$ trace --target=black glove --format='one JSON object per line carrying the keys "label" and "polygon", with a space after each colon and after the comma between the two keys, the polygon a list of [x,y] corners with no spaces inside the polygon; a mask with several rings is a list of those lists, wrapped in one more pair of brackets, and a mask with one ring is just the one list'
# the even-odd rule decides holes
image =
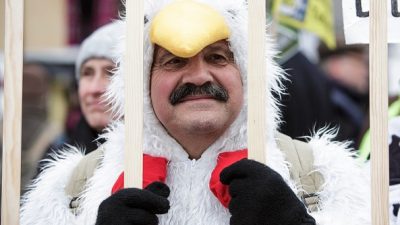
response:
{"label": "black glove", "polygon": [[162,214],[167,213],[170,207],[167,198],[169,195],[170,191],[167,185],[159,182],[153,182],[144,189],[130,188],[120,190],[103,201],[99,206],[96,225],[158,225],[158,217],[154,214]]}
{"label": "black glove", "polygon": [[231,214],[230,225],[315,225],[315,220],[308,214],[306,209],[302,202],[298,199],[294,193],[279,174],[267,166],[253,160],[243,159],[222,170],[220,175],[220,179],[222,183],[229,186],[229,192],[232,198],[229,204],[229,210]]}

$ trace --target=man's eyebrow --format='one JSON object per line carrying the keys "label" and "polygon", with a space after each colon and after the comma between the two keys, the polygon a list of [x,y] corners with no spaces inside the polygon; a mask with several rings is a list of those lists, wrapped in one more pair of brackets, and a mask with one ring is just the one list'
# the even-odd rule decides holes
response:
{"label": "man's eyebrow", "polygon": [[205,50],[229,50],[229,48],[226,48],[226,46],[222,44],[212,44],[214,45],[210,45],[205,48]]}
{"label": "man's eyebrow", "polygon": [[204,49],[207,51],[222,51],[227,54],[233,56],[233,53],[228,46],[222,43],[216,43],[218,44],[214,44],[209,46]]}
{"label": "man's eyebrow", "polygon": [[153,61],[157,62],[161,62],[166,58],[172,56],[170,55],[175,56],[172,53],[165,49],[159,48],[158,47],[156,54],[155,60]]}

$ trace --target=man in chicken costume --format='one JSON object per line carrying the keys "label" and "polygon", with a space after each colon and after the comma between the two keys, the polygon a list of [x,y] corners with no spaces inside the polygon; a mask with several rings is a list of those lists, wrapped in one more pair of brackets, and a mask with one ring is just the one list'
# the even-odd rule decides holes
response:
{"label": "man in chicken costume", "polygon": [[[114,75],[106,97],[111,103],[117,119],[109,127],[105,137],[107,141],[96,151],[85,157],[80,150],[72,147],[54,159],[32,185],[30,190],[24,197],[21,212],[22,225],[48,224],[67,225],[129,225],[149,224],[172,225],[342,225],[370,225],[369,186],[362,171],[346,148],[346,144],[329,142],[335,134],[319,132],[307,144],[295,141],[276,132],[278,124],[277,100],[272,98],[272,91],[282,92],[279,82],[283,73],[272,61],[274,50],[266,50],[267,69],[271,77],[268,83],[269,90],[265,93],[269,99],[267,129],[268,157],[266,165],[247,159],[247,127],[247,3],[243,0],[146,0],[145,4],[144,71],[145,75],[144,94],[144,189],[123,188],[124,135],[123,114],[123,64],[124,38],[116,47],[119,68]],[[119,35],[124,36],[125,23],[121,21],[121,31]],[[311,155],[303,160],[302,153]]]}

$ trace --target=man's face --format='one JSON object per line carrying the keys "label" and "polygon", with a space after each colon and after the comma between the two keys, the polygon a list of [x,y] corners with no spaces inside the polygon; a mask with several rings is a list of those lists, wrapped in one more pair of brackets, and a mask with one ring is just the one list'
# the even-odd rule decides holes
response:
{"label": "man's face", "polygon": [[363,94],[367,93],[369,89],[369,77],[368,64],[366,60],[362,54],[356,53],[350,53],[332,57],[324,62],[324,67],[327,71],[329,76],[334,80],[345,86],[350,89],[358,93]]}
{"label": "man's face", "polygon": [[151,75],[151,100],[156,115],[160,121],[171,135],[179,141],[180,136],[214,135],[218,137],[226,130],[239,114],[243,103],[243,88],[240,73],[233,60],[233,54],[230,50],[226,41],[220,41],[208,46],[195,56],[190,58],[182,58],[174,55],[161,47],[156,47]]}
{"label": "man's face", "polygon": [[111,60],[107,59],[99,58],[92,58],[87,61],[82,65],[80,73],[79,88],[79,95],[80,105],[83,113],[89,125],[94,129],[100,131],[105,128],[110,121],[111,117],[108,106],[103,102],[102,96],[106,90],[109,83],[109,79],[111,72],[114,68],[114,64]]}

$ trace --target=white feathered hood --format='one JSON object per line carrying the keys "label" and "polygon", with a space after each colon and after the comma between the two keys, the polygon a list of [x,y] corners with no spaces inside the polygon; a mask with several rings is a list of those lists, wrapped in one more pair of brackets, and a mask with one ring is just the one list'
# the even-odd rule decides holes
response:
{"label": "white feathered hood", "polygon": [[[247,3],[243,0],[198,0],[198,2],[204,3],[219,11],[226,21],[230,29],[231,34],[228,40],[236,63],[240,69],[244,87],[244,105],[239,115],[231,126],[209,149],[220,150],[231,150],[245,148],[247,145],[247,129],[246,125],[247,115],[247,45],[248,38],[247,27]],[[153,17],[164,7],[175,0],[147,0],[145,3],[145,19],[147,22],[144,28],[144,73],[145,77],[144,90],[144,149],[150,149],[158,151],[164,151],[174,149],[184,149],[169,135],[156,117],[151,104],[149,89],[150,85],[150,74],[153,57],[154,47],[150,40],[149,35],[150,27]],[[267,67],[269,77],[268,84],[268,89],[265,93],[268,98],[268,102],[267,111],[268,119],[267,123],[269,139],[273,135],[273,131],[277,129],[278,116],[277,104],[272,95],[272,91],[281,92],[279,80],[283,73],[279,67],[272,60],[275,54],[268,36],[266,39],[267,45],[266,55]],[[125,30],[121,30],[121,40],[116,50],[118,69],[113,77],[105,98],[112,104],[112,109],[115,114],[117,119],[123,118],[124,106],[124,87],[123,74],[124,62],[122,57],[125,46]]]}

